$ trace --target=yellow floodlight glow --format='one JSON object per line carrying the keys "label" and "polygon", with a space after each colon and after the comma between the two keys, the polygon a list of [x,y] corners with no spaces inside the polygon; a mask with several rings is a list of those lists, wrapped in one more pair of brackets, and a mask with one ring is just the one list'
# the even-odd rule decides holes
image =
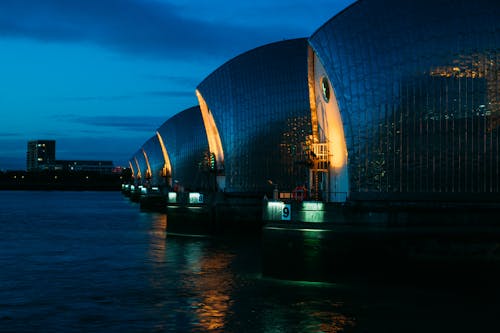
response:
{"label": "yellow floodlight glow", "polygon": [[145,150],[143,148],[142,150],[145,160],[147,168],[146,173],[146,178],[151,178],[152,174],[150,165],[149,160],[149,159]]}
{"label": "yellow floodlight glow", "polygon": [[131,161],[129,161],[129,165],[131,170],[131,177],[134,178],[135,178],[135,172]]}
{"label": "yellow floodlight glow", "polygon": [[[327,201],[338,202],[346,201],[349,191],[348,154],[343,122],[334,88],[330,81],[326,70],[321,61],[311,48],[309,48],[308,55],[308,79],[312,126],[313,132],[313,147],[317,147],[323,149],[327,156],[323,154],[321,161],[327,160],[328,197]],[[325,172],[323,165],[316,170],[323,169],[321,172]]]}
{"label": "yellow floodlight glow", "polygon": [[347,165],[347,148],[345,139],[344,128],[338,104],[334,90],[327,77],[326,71],[318,58],[314,55],[312,60],[314,63],[314,95],[316,110],[316,119],[318,131],[316,134],[319,142],[324,142],[328,144],[329,158],[330,163],[336,173]]}
{"label": "yellow floodlight glow", "polygon": [[137,178],[141,178],[142,177],[140,168],[137,158],[138,157],[134,157],[135,162],[137,167]]}
{"label": "yellow floodlight glow", "polygon": [[314,142],[318,142],[318,125],[316,101],[315,92],[315,88],[314,65],[314,54],[312,48],[308,46],[308,82],[309,98],[311,114],[312,133]]}
{"label": "yellow floodlight glow", "polygon": [[171,165],[169,157],[161,134],[157,131],[156,130],[156,134],[160,144],[164,160],[164,165],[162,171],[162,176],[165,177],[171,175]]}
{"label": "yellow floodlight glow", "polygon": [[210,152],[215,154],[217,166],[218,170],[222,169],[224,161],[224,154],[222,145],[220,137],[215,121],[211,112],[206,102],[200,92],[196,89],[196,94],[198,99],[207,136]]}

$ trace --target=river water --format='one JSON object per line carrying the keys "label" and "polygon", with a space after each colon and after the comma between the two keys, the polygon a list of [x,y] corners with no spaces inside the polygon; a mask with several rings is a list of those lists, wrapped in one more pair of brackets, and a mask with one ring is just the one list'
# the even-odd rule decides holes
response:
{"label": "river water", "polygon": [[288,332],[498,332],[500,319],[500,292],[491,286],[485,287],[454,283],[449,287],[412,283],[388,284],[361,282],[334,284],[284,281],[263,277],[260,269],[261,253],[259,237],[193,238],[166,234],[167,216],[160,214],[140,212],[139,207],[117,192],[18,192],[0,191],[0,332]]}

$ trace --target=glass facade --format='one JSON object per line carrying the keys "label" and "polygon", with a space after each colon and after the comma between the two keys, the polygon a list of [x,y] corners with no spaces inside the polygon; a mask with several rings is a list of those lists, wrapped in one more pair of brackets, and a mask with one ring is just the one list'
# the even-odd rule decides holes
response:
{"label": "glass facade", "polygon": [[[229,61],[210,74],[197,88],[200,105],[206,107],[205,118],[209,126],[215,126],[207,135],[214,143],[221,142],[223,153],[216,148],[210,147],[218,159],[219,187],[228,192],[269,192],[275,183],[282,191],[290,191],[298,185],[306,184],[308,180],[308,171],[302,160],[301,150],[307,136],[311,134],[311,114],[308,89],[308,45],[306,39],[295,39],[266,45],[247,52]],[[219,139],[209,137],[214,135],[220,135]],[[225,179],[221,187],[221,174]]]}
{"label": "glass facade", "polygon": [[[201,190],[207,189],[214,182],[211,178],[212,174],[208,167],[208,144],[202,119],[200,108],[197,106],[185,110],[171,117],[163,124],[157,130],[163,140],[168,157],[170,161],[171,169],[171,183],[174,188],[181,187],[186,191]],[[155,156],[154,168],[156,173],[164,166],[164,160],[158,138],[156,135],[155,140],[158,144],[157,153]]]}
{"label": "glass facade", "polygon": [[[165,179],[161,173],[163,166],[163,158],[160,144],[156,135],[149,139],[143,144],[142,148],[147,157],[149,164],[151,175],[150,173],[149,185],[154,186],[159,186],[165,184]],[[143,178],[145,178],[146,173],[145,169],[142,173],[143,173]],[[146,171],[148,166],[146,164]]]}
{"label": "glass facade", "polygon": [[145,171],[146,169],[146,165],[143,152],[142,151],[142,147],[132,156],[131,161],[131,163],[134,168],[135,184],[136,185],[140,185],[145,184],[146,180],[146,175]]}
{"label": "glass facade", "polygon": [[500,80],[500,2],[485,0],[421,0],[417,1],[375,0],[363,0],[355,3],[326,23],[310,37],[309,42],[319,60],[324,67],[336,97],[343,123],[348,156],[349,191],[352,198],[362,198],[391,196],[415,198],[456,197],[472,193],[497,195],[500,190],[499,168]]}

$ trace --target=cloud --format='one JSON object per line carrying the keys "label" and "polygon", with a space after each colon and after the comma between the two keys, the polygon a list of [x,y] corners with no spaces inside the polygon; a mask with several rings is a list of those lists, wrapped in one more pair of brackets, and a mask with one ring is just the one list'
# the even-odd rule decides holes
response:
{"label": "cloud", "polygon": [[146,96],[165,97],[195,97],[195,95],[194,91],[171,91],[165,90],[167,91],[153,91],[145,93]]}
{"label": "cloud", "polygon": [[196,87],[199,83],[199,78],[186,77],[180,76],[165,75],[157,74],[147,74],[142,76],[144,77],[144,78],[149,80],[166,82],[185,86],[190,87]]}
{"label": "cloud", "polygon": [[[159,127],[168,117],[156,116],[142,116],[138,117],[136,116],[81,116],[69,115],[64,117],[67,120],[75,123],[99,127],[111,128],[121,130],[136,132],[149,132],[153,133],[155,128]],[[59,116],[60,120],[63,117]]]}
{"label": "cloud", "polygon": [[67,101],[76,101],[80,102],[95,101],[121,101],[130,99],[134,97],[135,96],[129,95],[120,95],[118,96],[84,96],[68,97],[64,97],[60,98],[60,100]]}
{"label": "cloud", "polygon": [[65,97],[57,98],[58,101],[71,102],[109,102],[122,101],[129,100],[137,98],[150,97],[173,97],[182,98],[189,97],[194,98],[195,96],[194,89],[193,91],[171,90],[166,90],[160,91],[149,91],[137,94],[109,96],[79,96]]}
{"label": "cloud", "polygon": [[182,8],[182,13],[188,17],[195,18],[197,13],[201,12],[210,14],[199,18],[208,22],[215,21],[238,22],[238,26],[244,26],[249,27],[255,30],[262,29],[273,29],[276,34],[276,39],[299,37],[304,37],[311,34],[334,15],[357,0],[317,0],[313,1],[303,0],[272,0],[234,1],[230,3],[226,0],[219,0],[201,1],[184,1]]}
{"label": "cloud", "polygon": [[0,137],[3,138],[17,137],[21,137],[22,135],[22,133],[16,132],[0,132]]}
{"label": "cloud", "polygon": [[208,22],[183,16],[178,12],[179,8],[167,3],[149,0],[93,0],[77,1],[55,0],[1,0],[0,5],[0,37],[25,37],[44,41],[67,42],[90,42],[100,46],[126,52],[147,54],[165,58],[183,59],[187,57],[198,59],[203,59],[200,55],[225,56],[246,50],[264,42],[274,41],[273,32],[264,29],[256,30],[249,27],[238,26],[223,22]]}

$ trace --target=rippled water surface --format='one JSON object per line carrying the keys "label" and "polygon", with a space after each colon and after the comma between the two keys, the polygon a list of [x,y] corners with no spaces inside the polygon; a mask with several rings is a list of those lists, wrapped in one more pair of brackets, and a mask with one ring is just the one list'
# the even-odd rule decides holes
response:
{"label": "rippled water surface", "polygon": [[260,273],[260,238],[229,237],[218,239],[179,237],[166,235],[166,215],[140,212],[137,205],[115,192],[0,192],[0,332],[9,332],[241,332],[497,332],[500,313],[498,291],[467,286],[448,288],[403,284],[399,286],[361,283],[328,284],[282,281],[264,278]]}

